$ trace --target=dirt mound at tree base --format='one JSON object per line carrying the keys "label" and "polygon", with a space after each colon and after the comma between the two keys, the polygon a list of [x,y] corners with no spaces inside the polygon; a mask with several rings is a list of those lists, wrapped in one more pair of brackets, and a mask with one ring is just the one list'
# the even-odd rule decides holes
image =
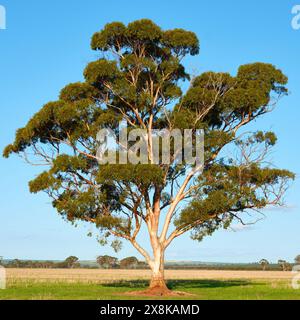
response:
{"label": "dirt mound at tree base", "polygon": [[167,289],[161,290],[161,288],[151,288],[149,289],[148,289],[140,291],[135,291],[122,293],[122,295],[135,296],[146,296],[165,297],[178,297],[189,296],[191,297],[195,295],[190,293],[179,291],[174,291]]}

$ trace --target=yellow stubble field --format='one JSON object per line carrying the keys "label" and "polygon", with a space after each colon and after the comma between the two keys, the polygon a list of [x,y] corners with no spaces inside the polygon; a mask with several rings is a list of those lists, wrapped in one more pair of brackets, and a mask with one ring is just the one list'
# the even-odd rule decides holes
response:
{"label": "yellow stubble field", "polygon": [[[132,280],[149,280],[151,275],[150,270],[133,270],[111,269],[7,269],[7,280],[31,280],[44,282],[53,281],[80,282],[92,282],[103,283],[115,281]],[[218,270],[166,270],[165,275],[167,280],[186,280],[209,279],[220,280],[241,279],[254,280],[258,279],[279,280],[286,280],[290,279],[294,276],[291,272],[275,271],[252,271]]]}

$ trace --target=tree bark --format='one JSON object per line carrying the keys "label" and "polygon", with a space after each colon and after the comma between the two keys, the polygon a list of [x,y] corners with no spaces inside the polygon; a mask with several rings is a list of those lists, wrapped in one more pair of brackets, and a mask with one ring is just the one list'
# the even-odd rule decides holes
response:
{"label": "tree bark", "polygon": [[153,264],[151,268],[152,272],[152,275],[149,287],[148,289],[149,293],[157,295],[165,295],[170,293],[171,292],[168,288],[166,284],[164,272],[164,249],[162,248],[158,248],[154,254],[154,259]]}

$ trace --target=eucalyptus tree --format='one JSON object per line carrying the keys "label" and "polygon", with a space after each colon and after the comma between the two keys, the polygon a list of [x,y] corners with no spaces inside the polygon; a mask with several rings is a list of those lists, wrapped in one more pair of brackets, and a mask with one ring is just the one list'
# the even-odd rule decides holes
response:
{"label": "eucalyptus tree", "polygon": [[138,259],[136,257],[132,256],[133,257],[127,257],[121,260],[120,263],[120,268],[123,269],[137,268],[137,267],[139,263]]}
{"label": "eucalyptus tree", "polygon": [[296,264],[300,264],[300,255],[297,255],[294,259],[294,260]]}
{"label": "eucalyptus tree", "polygon": [[[210,71],[191,77],[184,65],[184,58],[189,55],[194,56],[199,53],[199,40],[193,32],[181,29],[163,30],[150,20],[142,19],[125,25],[120,22],[109,23],[92,37],[91,48],[99,53],[97,59],[87,65],[84,71],[84,81],[69,84],[61,90],[58,100],[47,103],[35,114],[23,128],[17,130],[14,142],[5,148],[3,156],[8,157],[13,153],[21,155],[30,163],[48,166],[45,170],[28,184],[32,193],[44,191],[53,199],[53,206],[63,218],[71,222],[82,221],[93,223],[100,231],[102,244],[112,242],[113,247],[120,248],[120,240],[129,241],[145,259],[152,271],[151,290],[160,294],[168,293],[164,277],[165,252],[173,240],[190,231],[192,239],[200,241],[220,228],[228,228],[233,221],[248,223],[247,215],[251,210],[259,218],[259,211],[269,205],[280,205],[289,182],[294,176],[291,172],[272,167],[268,160],[268,154],[278,139],[273,132],[242,128],[273,110],[279,99],[287,94],[287,77],[273,65],[265,63],[253,63],[240,66],[236,75]],[[99,146],[98,131],[107,127],[118,137],[120,133],[119,121],[125,122],[129,132],[136,129],[146,130],[146,151],[147,163],[99,163],[97,153]],[[202,129],[205,135],[203,153],[204,161],[190,163],[177,161],[181,148],[175,147],[174,139],[170,139],[170,162],[166,163],[154,158],[154,130],[189,130],[195,133]],[[119,159],[121,147],[119,143],[117,150]],[[146,250],[149,240],[151,250]],[[141,155],[140,150],[136,150],[136,155]],[[148,232],[148,240],[143,232]]]}
{"label": "eucalyptus tree", "polygon": [[289,265],[286,260],[279,259],[278,261],[278,265],[282,268],[282,271],[287,271],[288,269],[288,265]]}
{"label": "eucalyptus tree", "polygon": [[259,262],[259,263],[262,267],[264,271],[265,271],[268,265],[269,265],[269,261],[266,259],[261,259]]}
{"label": "eucalyptus tree", "polygon": [[116,268],[119,264],[118,258],[109,256],[107,255],[103,255],[105,256],[98,256],[96,259],[97,262],[101,268],[107,268],[105,269],[112,268]]}
{"label": "eucalyptus tree", "polygon": [[70,268],[75,268],[75,267],[80,265],[78,261],[80,261],[78,260],[80,259],[75,256],[70,256],[66,258],[64,262],[65,262],[67,267]]}

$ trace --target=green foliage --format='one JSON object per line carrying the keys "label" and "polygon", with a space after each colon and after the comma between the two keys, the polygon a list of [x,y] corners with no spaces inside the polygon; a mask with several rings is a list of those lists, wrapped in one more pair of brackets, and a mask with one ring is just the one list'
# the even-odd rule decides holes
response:
{"label": "green foliage", "polygon": [[119,264],[118,258],[106,255],[102,256],[98,256],[96,260],[97,260],[97,262],[101,268],[107,268],[105,269],[112,268],[116,268]]}
{"label": "green foliage", "polygon": [[182,101],[183,108],[200,112],[206,109],[208,105],[214,104],[214,108],[207,114],[206,120],[211,126],[221,127],[225,121],[231,121],[241,119],[248,115],[254,117],[265,112],[271,100],[271,91],[279,95],[283,95],[287,94],[287,90],[285,86],[287,82],[287,77],[279,70],[270,64],[260,63],[254,63],[246,65],[240,67],[236,77],[232,77],[227,73],[221,73],[207,72],[195,78],[190,89],[188,91]]}
{"label": "green foliage", "polygon": [[71,83],[61,90],[59,98],[67,102],[72,102],[80,100],[89,99],[96,99],[98,93],[96,89],[92,86],[86,83],[82,83],[79,82],[75,83]]}
{"label": "green foliage", "polygon": [[187,54],[196,55],[199,53],[199,42],[197,36],[192,32],[187,31],[182,29],[175,29],[173,30],[169,30],[164,33],[163,37],[163,41],[165,45],[166,45],[174,51],[178,56]]}
{"label": "green foliage", "polygon": [[51,175],[47,172],[46,171],[42,173],[33,180],[29,182],[29,188],[31,193],[37,193],[41,191],[46,190],[50,188],[57,189],[59,188],[59,181],[57,180]]}
{"label": "green foliage", "polygon": [[160,28],[154,23],[150,20],[146,19],[142,19],[129,23],[127,29],[127,33],[128,37],[134,41],[145,41],[150,43],[154,42],[154,43],[160,40],[162,36],[162,32]]}
{"label": "green foliage", "polygon": [[220,163],[216,163],[205,170],[199,178],[199,185],[195,199],[183,209],[175,221],[176,227],[191,225],[196,222],[201,222],[198,226],[194,228],[193,239],[201,241],[204,236],[210,235],[216,230],[222,227],[227,228],[235,217],[240,213],[250,208],[261,209],[265,207],[270,199],[267,191],[269,187],[276,187],[283,180],[288,180],[296,178],[294,174],[286,170],[263,168],[254,163],[247,166],[238,166],[226,164],[221,159]]}
{"label": "green foliage", "polygon": [[128,164],[125,165],[121,164],[108,164],[103,166],[102,166],[98,173],[97,180],[100,183],[106,183],[111,184],[115,181],[120,181],[126,183],[126,182],[131,183],[142,186],[146,188],[152,185],[160,185],[163,181],[163,172],[161,168],[155,165],[137,164],[138,165]]}
{"label": "green foliage", "polygon": [[114,81],[119,75],[119,71],[115,61],[108,61],[104,59],[100,59],[100,60],[93,62],[89,63],[84,72],[84,76],[87,82],[93,85],[100,85],[105,81],[109,81],[107,82]]}
{"label": "green foliage", "polygon": [[75,256],[69,256],[69,257],[65,259],[65,263],[67,264],[68,268],[74,268],[79,259]]}
{"label": "green foliage", "polygon": [[131,268],[135,268],[137,267],[139,262],[137,258],[135,257],[129,257],[122,259],[120,262],[120,268],[123,269]]}
{"label": "green foliage", "polygon": [[91,48],[94,50],[101,50],[105,51],[109,50],[109,48],[113,47],[117,49],[121,46],[120,45],[124,44],[126,39],[126,28],[124,24],[120,22],[115,22],[107,24],[106,24],[105,28],[100,32],[95,33],[92,38],[91,44]]}
{"label": "green foliage", "polygon": [[122,247],[122,242],[120,240],[116,239],[111,242],[111,246],[116,253],[120,251],[121,251]]}

